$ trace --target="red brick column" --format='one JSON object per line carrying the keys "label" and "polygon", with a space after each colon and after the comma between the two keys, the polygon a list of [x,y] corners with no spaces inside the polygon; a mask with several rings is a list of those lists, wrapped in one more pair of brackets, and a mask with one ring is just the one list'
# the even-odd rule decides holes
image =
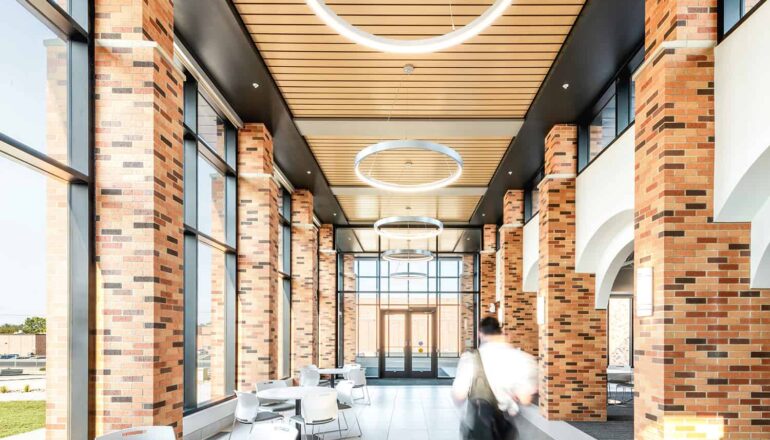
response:
{"label": "red brick column", "polygon": [[291,369],[294,377],[298,379],[300,369],[308,365],[318,363],[318,284],[317,280],[318,258],[318,232],[313,222],[313,194],[308,190],[295,190],[292,196],[292,207],[291,220],[292,226],[291,261],[292,310],[291,317]]}
{"label": "red brick column", "polygon": [[500,230],[500,253],[498,270],[499,274],[499,289],[502,293],[501,304],[503,311],[503,328],[509,342],[526,352],[536,356],[538,349],[538,337],[535,312],[536,304],[536,292],[523,292],[523,246],[524,190],[510,190],[505,193],[503,207],[504,223]]}
{"label": "red brick column", "polygon": [[278,247],[279,223],[278,200],[278,187],[273,178],[273,143],[270,134],[263,124],[247,124],[238,133],[238,253],[237,262],[238,278],[236,310],[237,320],[237,346],[236,386],[238,390],[251,391],[256,381],[276,378],[278,355],[277,337],[278,333],[276,312],[279,300]]}
{"label": "red brick column", "polygon": [[480,311],[482,317],[489,315],[489,305],[495,303],[497,294],[496,289],[496,241],[497,226],[493,224],[488,224],[483,226],[483,248],[480,254]]}
{"label": "red brick column", "polygon": [[575,189],[577,165],[577,128],[569,125],[555,125],[545,139],[545,177],[540,185],[540,248],[539,271],[540,294],[545,298],[545,324],[539,327],[540,399],[541,412],[548,420],[601,421],[606,419],[606,373],[607,361],[606,312],[594,308],[594,275],[575,273]]}
{"label": "red brick column", "polygon": [[320,368],[333,368],[336,364],[337,302],[336,298],[337,292],[337,271],[336,267],[337,261],[337,256],[334,245],[334,232],[333,225],[325,224],[319,230],[319,278],[318,282],[319,310],[319,355],[318,364]]}
{"label": "red brick column", "polygon": [[646,1],[646,60],[637,77],[635,200],[635,267],[653,269],[653,316],[635,318],[634,333],[635,377],[635,435],[642,439],[664,439],[705,438],[704,430],[724,431],[723,439],[770,438],[770,307],[770,292],[749,289],[750,224],[713,223],[714,155],[714,55],[717,1]]}
{"label": "red brick column", "polygon": [[183,153],[182,96],[183,76],[173,65],[173,4],[168,1],[145,2],[124,0],[95,3],[95,148],[95,246],[97,282],[94,310],[92,381],[92,434],[97,435],[131,426],[152,425],[172,425],[181,438],[183,397]]}
{"label": "red brick column", "polygon": [[474,325],[476,320],[475,309],[475,293],[470,293],[475,290],[474,281],[474,256],[467,254],[462,256],[462,272],[460,282],[461,295],[460,308],[460,318],[461,332],[460,330],[461,343],[460,352],[471,349],[475,346],[474,333]]}
{"label": "red brick column", "polygon": [[345,292],[343,296],[343,335],[344,363],[354,363],[356,359],[357,349],[357,304],[355,268],[355,257],[351,254],[344,254],[343,259],[343,268],[344,272],[343,283]]}

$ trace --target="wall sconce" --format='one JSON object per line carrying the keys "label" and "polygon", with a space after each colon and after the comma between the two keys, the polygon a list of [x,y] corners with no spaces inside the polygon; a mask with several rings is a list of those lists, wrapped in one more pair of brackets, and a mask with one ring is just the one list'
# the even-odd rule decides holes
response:
{"label": "wall sconce", "polygon": [[636,275],[636,313],[637,317],[653,316],[653,268],[649,267],[643,267],[641,268],[637,268]]}
{"label": "wall sconce", "polygon": [[545,325],[545,297],[541,295],[538,295],[537,298],[536,312],[537,318],[537,325]]}

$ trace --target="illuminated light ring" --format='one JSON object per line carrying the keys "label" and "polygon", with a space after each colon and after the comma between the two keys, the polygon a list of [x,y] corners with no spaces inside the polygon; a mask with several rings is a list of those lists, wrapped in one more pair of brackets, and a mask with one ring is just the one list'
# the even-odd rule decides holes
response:
{"label": "illuminated light ring", "polygon": [[419,280],[426,279],[427,277],[426,273],[414,272],[394,272],[389,275],[391,279],[414,280]]}
{"label": "illuminated light ring", "polygon": [[[390,140],[371,145],[360,151],[355,157],[354,170],[357,177],[362,181],[370,186],[390,192],[413,193],[425,192],[439,189],[452,184],[461,177],[463,169],[463,161],[460,155],[453,149],[445,145],[422,140]],[[374,154],[403,149],[413,149],[431,151],[446,156],[455,164],[455,169],[450,176],[436,181],[414,185],[402,185],[375,179],[365,175],[361,169],[362,162]]]}
{"label": "illuminated light ring", "polygon": [[404,262],[408,263],[413,262],[425,262],[432,261],[434,257],[433,253],[427,250],[415,249],[392,249],[382,252],[382,259],[387,261],[398,262]]}
{"label": "illuminated light ring", "polygon": [[325,0],[306,0],[307,4],[322,21],[342,36],[356,43],[381,52],[407,54],[416,54],[437,52],[460,44],[477,35],[497,20],[512,3],[512,0],[497,0],[482,14],[466,25],[443,35],[423,39],[409,40],[404,40],[381,37],[359,29],[340,17],[330,8],[326,5]]}
{"label": "illuminated light ring", "polygon": [[[377,234],[383,237],[396,240],[417,240],[433,238],[439,236],[443,231],[443,223],[436,219],[428,217],[416,216],[398,216],[394,217],[389,217],[378,220],[374,225],[374,229]],[[406,233],[399,233],[383,229],[392,224],[399,224],[402,223],[420,223],[430,227],[434,227],[434,229],[421,232],[412,228],[402,228]]]}

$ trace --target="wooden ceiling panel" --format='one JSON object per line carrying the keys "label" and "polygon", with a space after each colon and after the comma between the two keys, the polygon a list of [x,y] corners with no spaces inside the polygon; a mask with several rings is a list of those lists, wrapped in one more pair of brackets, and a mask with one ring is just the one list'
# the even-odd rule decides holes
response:
{"label": "wooden ceiling panel", "polygon": [[[584,0],[517,0],[494,24],[466,43],[438,53],[409,55],[379,53],[349,41],[321,22],[303,0],[234,0],[246,26],[296,117],[367,117],[520,118],[524,116],[583,5]],[[479,16],[492,4],[492,0],[452,0],[440,0],[380,0],[374,4],[366,0],[328,0],[328,5],[339,15],[362,29],[385,37],[411,39],[440,35],[451,31],[452,25],[463,26]],[[415,66],[415,72],[407,77],[402,70],[408,62]]]}
{"label": "wooden ceiling panel", "polygon": [[445,222],[467,222],[480,199],[480,196],[461,196],[387,195],[357,195],[351,196],[341,195],[337,198],[350,221],[360,223],[372,223],[381,218],[402,215],[408,215],[427,216],[440,219]]}

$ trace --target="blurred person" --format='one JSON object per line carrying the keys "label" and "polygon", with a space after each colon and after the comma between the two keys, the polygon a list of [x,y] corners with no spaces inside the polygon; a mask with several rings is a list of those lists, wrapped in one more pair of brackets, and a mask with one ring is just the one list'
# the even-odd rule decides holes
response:
{"label": "blurred person", "polygon": [[479,349],[464,353],[460,359],[452,389],[452,397],[458,406],[466,404],[465,414],[461,427],[462,439],[477,440],[517,439],[517,432],[513,418],[519,411],[521,405],[529,405],[537,391],[537,365],[533,357],[507,343],[497,319],[491,316],[483,319],[479,325]]}

